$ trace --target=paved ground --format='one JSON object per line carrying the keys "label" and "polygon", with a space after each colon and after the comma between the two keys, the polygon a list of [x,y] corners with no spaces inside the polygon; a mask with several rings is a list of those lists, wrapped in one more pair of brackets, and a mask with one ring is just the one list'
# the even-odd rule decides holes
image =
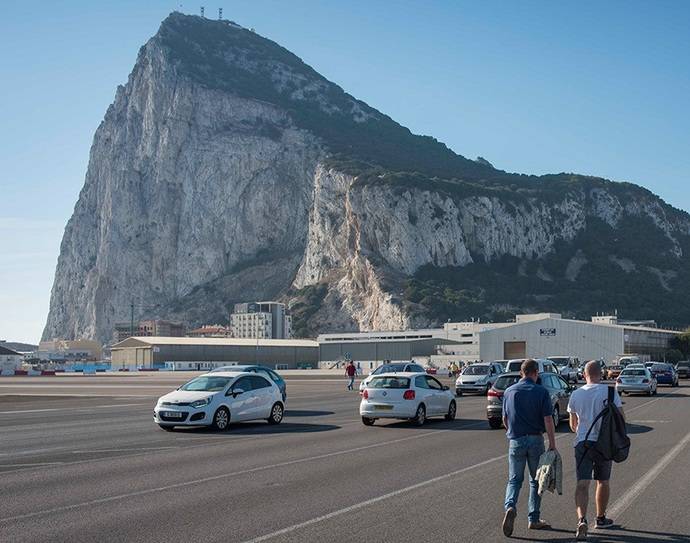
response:
{"label": "paved ground", "polygon": [[[97,541],[206,542],[287,541],[304,542],[501,541],[500,524],[507,466],[504,432],[489,430],[484,418],[485,398],[467,395],[459,399],[459,419],[455,422],[436,421],[421,429],[394,422],[364,428],[357,415],[358,394],[345,392],[342,379],[288,379],[290,405],[283,424],[273,428],[264,423],[243,423],[222,434],[201,429],[167,433],[154,426],[150,415],[156,398],[180,383],[180,375],[0,378],[0,542],[88,542]],[[662,390],[657,398],[625,398],[634,443],[630,460],[614,467],[612,514],[622,527],[590,538],[600,542],[690,541],[688,494],[690,483],[690,386]],[[523,540],[571,541],[574,523],[571,439],[563,424],[558,442],[566,468],[565,495],[544,497],[543,516],[554,524],[553,532],[527,533],[523,495],[514,539]]]}

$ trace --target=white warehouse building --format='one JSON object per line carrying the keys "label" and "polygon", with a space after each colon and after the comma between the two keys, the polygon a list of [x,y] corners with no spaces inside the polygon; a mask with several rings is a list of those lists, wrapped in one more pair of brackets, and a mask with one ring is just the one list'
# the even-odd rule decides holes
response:
{"label": "white warehouse building", "polygon": [[670,341],[678,332],[670,330],[619,322],[616,316],[592,317],[592,322],[567,319],[563,319],[560,314],[550,313],[528,315],[518,315],[515,322],[505,326],[482,330],[479,335],[480,359],[485,361],[531,357],[535,358],[564,355],[577,357],[581,360],[603,359],[609,362],[624,354],[640,354],[647,355],[654,359],[662,359],[670,346]]}

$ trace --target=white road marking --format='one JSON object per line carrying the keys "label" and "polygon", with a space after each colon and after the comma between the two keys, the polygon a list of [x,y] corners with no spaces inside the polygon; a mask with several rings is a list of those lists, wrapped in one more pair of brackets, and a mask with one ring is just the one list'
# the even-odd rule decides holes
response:
{"label": "white road marking", "polygon": [[39,466],[58,465],[63,463],[60,462],[44,462],[40,463],[18,464],[8,464],[0,465],[0,468],[18,467]]}
{"label": "white road marking", "polygon": [[59,411],[78,411],[109,408],[120,407],[140,406],[149,405],[148,403],[121,403],[123,404],[102,405],[78,407],[71,407],[51,408],[27,410],[5,411],[0,411],[0,415],[9,414],[22,414],[46,412]]}
{"label": "white road marking", "polygon": [[145,447],[123,448],[118,449],[114,448],[108,449],[98,449],[78,450],[74,450],[70,452],[73,454],[89,454],[94,453],[117,452],[124,452],[147,451],[152,451],[174,449],[180,448],[175,446],[163,446],[161,447]]}
{"label": "white road marking", "polygon": [[402,488],[374,498],[354,504],[350,506],[329,513],[282,529],[247,541],[244,543],[259,543],[279,536],[284,535],[320,522],[352,512],[374,504],[433,484],[456,476],[461,474],[507,458],[507,453],[503,455],[491,458],[467,467]]}
{"label": "white road marking", "polygon": [[[421,438],[450,432],[450,430],[438,430],[406,437],[318,455],[243,470],[157,487],[111,496],[96,499],[87,501],[8,517],[0,518],[0,523],[26,519],[44,515],[97,505],[140,496],[181,488],[253,473],[335,457]],[[465,425],[459,428],[469,428],[485,422]]]}
{"label": "white road marking", "polygon": [[683,439],[668,452],[640,479],[633,485],[628,490],[624,495],[620,497],[608,511],[610,517],[615,518],[620,516],[648,486],[654,482],[662,471],[678,456],[690,441],[690,432]]}

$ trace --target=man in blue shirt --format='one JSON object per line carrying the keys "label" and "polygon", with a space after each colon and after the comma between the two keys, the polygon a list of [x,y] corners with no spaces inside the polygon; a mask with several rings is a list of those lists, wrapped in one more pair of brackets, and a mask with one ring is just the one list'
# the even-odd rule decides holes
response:
{"label": "man in blue shirt", "polygon": [[530,489],[528,512],[528,528],[538,530],[551,528],[548,524],[540,518],[540,510],[541,498],[538,494],[538,484],[536,476],[540,456],[545,452],[543,434],[546,430],[549,443],[549,450],[556,450],[555,439],[555,428],[552,416],[553,410],[550,395],[544,387],[537,383],[538,375],[538,363],[534,360],[530,359],[523,362],[521,368],[522,380],[506,389],[503,401],[503,422],[507,430],[507,437],[509,441],[509,479],[507,484],[505,500],[505,514],[503,522],[503,534],[508,537],[512,535],[519,493],[524,479],[525,465],[529,467]]}

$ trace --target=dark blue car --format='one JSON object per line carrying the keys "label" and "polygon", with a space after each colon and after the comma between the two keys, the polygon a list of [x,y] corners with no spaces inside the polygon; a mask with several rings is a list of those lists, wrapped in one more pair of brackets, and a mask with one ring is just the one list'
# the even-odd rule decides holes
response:
{"label": "dark blue car", "polygon": [[678,386],[678,375],[673,365],[666,363],[655,363],[649,368],[652,375],[654,375],[659,385],[664,384],[674,387]]}
{"label": "dark blue car", "polygon": [[268,378],[276,384],[280,390],[284,402],[287,400],[286,383],[284,379],[274,370],[265,366],[264,365],[253,365],[231,365],[219,367],[212,370],[212,372],[228,371],[243,372],[251,372],[261,374]]}

